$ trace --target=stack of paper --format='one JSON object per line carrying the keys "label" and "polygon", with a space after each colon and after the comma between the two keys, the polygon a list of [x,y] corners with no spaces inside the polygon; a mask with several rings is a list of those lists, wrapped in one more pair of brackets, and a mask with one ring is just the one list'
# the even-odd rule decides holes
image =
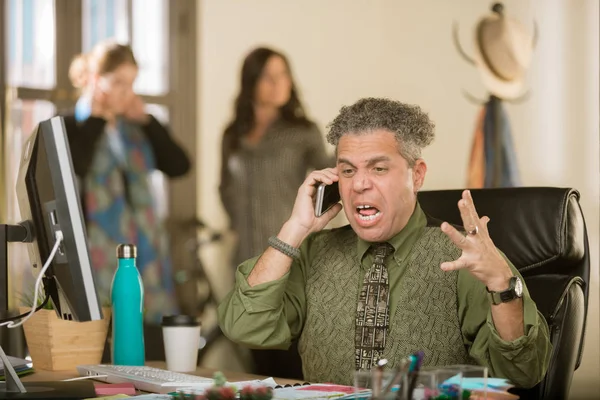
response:
{"label": "stack of paper", "polygon": [[168,394],[151,394],[135,396],[130,396],[122,394],[115,395],[85,399],[83,400],[116,400],[120,399],[129,398],[136,400],[172,400],[175,398]]}
{"label": "stack of paper", "polygon": [[[273,388],[277,385],[276,381],[272,377],[261,380],[257,380],[241,381],[233,382],[227,381],[224,386],[233,387],[236,391],[240,391],[244,388],[249,386],[252,387],[260,387],[267,386]],[[176,389],[176,392],[173,392],[177,395],[189,396],[193,398],[193,396],[205,394],[205,393],[212,385],[205,387],[184,387]]]}
{"label": "stack of paper", "polygon": [[[18,375],[21,376],[33,372],[31,361],[24,359],[13,357],[8,355],[7,357]],[[3,363],[0,358],[0,381],[5,381],[5,372]]]}
{"label": "stack of paper", "polygon": [[[497,378],[465,377],[462,380],[462,389],[467,390],[471,392],[471,399],[485,398],[485,393],[487,393],[487,399],[518,399],[518,396],[508,392],[508,390],[514,386],[506,379]],[[458,375],[445,381],[442,386],[447,385],[460,384],[461,381]]]}
{"label": "stack of paper", "polygon": [[313,384],[311,385],[283,388],[274,390],[274,400],[295,400],[299,399],[304,400],[323,399],[340,398],[354,393],[354,386],[349,386],[330,384]]}

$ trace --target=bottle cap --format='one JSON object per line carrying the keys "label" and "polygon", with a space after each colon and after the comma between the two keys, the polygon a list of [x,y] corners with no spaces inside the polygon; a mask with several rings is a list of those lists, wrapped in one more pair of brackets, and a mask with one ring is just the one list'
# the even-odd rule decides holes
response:
{"label": "bottle cap", "polygon": [[135,245],[131,244],[119,244],[117,247],[117,258],[136,258],[137,256],[137,249]]}

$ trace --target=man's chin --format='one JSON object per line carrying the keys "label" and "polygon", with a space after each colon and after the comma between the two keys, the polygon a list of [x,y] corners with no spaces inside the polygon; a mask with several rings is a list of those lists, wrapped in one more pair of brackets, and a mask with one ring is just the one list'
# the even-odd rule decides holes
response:
{"label": "man's chin", "polygon": [[365,241],[370,242],[382,242],[388,240],[390,236],[382,230],[380,226],[363,227],[355,223],[351,224],[351,225],[358,237]]}

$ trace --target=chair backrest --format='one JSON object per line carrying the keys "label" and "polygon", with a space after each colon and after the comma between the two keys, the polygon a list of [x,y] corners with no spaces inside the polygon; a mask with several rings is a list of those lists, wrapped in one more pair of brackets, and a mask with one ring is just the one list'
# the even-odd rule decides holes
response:
{"label": "chair backrest", "polygon": [[[545,379],[521,398],[567,398],[573,373],[580,363],[582,351],[588,300],[590,265],[586,225],[579,203],[579,194],[576,190],[568,188],[534,187],[493,189],[471,189],[478,215],[490,217],[489,229],[491,238],[499,249],[503,251],[523,276],[533,299],[549,324],[553,349],[549,368]],[[463,190],[420,191],[418,198],[422,209],[430,216],[458,225],[463,225],[457,205]]]}

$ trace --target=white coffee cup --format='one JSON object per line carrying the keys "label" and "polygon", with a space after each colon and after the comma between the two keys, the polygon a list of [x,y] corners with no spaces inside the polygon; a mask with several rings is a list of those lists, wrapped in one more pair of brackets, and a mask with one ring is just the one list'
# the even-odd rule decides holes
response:
{"label": "white coffee cup", "polygon": [[182,372],[196,371],[200,339],[201,326],[199,318],[187,315],[174,315],[172,316],[164,316],[162,320],[162,329],[167,369],[171,371]]}

